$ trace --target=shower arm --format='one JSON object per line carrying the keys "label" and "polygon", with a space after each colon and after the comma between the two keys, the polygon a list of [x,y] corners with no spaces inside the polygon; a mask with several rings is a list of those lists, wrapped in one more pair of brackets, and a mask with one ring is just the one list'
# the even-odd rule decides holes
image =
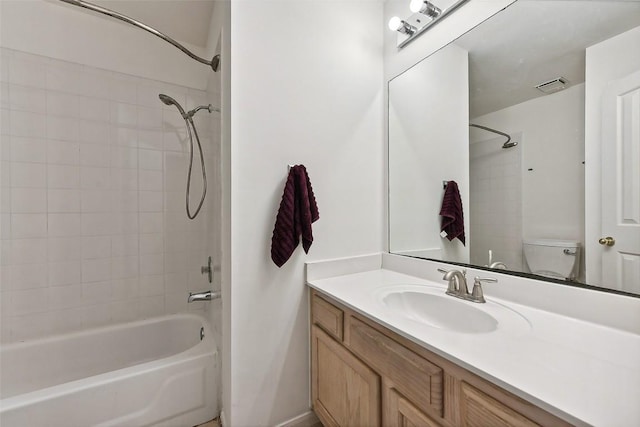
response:
{"label": "shower arm", "polygon": [[497,134],[501,135],[507,138],[507,141],[502,145],[504,145],[508,144],[511,140],[511,136],[506,133],[484,126],[470,123],[469,126],[478,128]]}
{"label": "shower arm", "polygon": [[219,63],[219,55],[214,56],[211,61],[207,60],[196,55],[175,40],[161,32],[147,25],[127,16],[103,7],[81,0],[58,0],[66,3],[85,8],[115,18],[133,25],[146,31],[164,40],[177,48],[193,59],[204,64],[209,65],[216,73]]}

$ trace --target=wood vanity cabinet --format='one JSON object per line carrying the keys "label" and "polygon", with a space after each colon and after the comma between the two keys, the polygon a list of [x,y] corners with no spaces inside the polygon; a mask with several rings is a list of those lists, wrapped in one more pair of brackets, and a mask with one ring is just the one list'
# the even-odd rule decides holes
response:
{"label": "wood vanity cabinet", "polygon": [[570,426],[562,420],[504,390],[343,306],[320,292],[311,290],[311,377],[313,409],[325,427],[455,427]]}

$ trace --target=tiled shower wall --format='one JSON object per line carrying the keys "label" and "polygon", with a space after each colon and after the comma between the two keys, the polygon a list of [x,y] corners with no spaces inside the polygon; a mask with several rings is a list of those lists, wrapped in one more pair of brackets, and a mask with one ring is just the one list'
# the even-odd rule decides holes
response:
{"label": "tiled shower wall", "polygon": [[[203,303],[187,304],[187,291],[211,288],[199,268],[215,250],[212,212],[217,209],[215,177],[218,172],[218,140],[215,117],[202,110],[196,117],[196,125],[206,154],[209,194],[202,212],[195,221],[188,220],[184,208],[189,149],[184,122],[175,107],[162,105],[157,96],[161,92],[174,98],[187,109],[212,102],[206,92],[1,48],[0,92],[1,112],[0,234],[1,252],[0,268],[1,342],[11,342],[171,313],[205,310]],[[198,158],[196,153],[192,187],[192,207],[197,205],[202,185]]]}
{"label": "tiled shower wall", "polygon": [[[504,262],[509,269],[522,271],[522,198],[521,145],[506,149],[501,148],[505,139],[501,137],[481,142],[471,143],[470,148],[470,224],[471,246],[470,255],[472,264],[488,265],[488,251],[492,249],[492,260]],[[512,135],[514,140],[522,142],[522,133]]]}

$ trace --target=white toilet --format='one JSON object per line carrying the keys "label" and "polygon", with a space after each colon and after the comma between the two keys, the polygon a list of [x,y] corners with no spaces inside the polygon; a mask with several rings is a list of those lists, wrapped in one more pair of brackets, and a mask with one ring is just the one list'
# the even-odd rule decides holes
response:
{"label": "white toilet", "polygon": [[525,239],[523,242],[523,255],[527,272],[551,278],[565,280],[575,280],[578,274],[580,259],[580,244],[578,241],[543,239]]}

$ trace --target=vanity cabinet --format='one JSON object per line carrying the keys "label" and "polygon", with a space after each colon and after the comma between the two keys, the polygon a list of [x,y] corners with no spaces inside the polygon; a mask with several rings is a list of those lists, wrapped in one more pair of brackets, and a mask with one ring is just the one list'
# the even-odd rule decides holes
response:
{"label": "vanity cabinet", "polygon": [[502,389],[459,366],[439,356],[340,304],[314,289],[311,294],[311,375],[313,408],[324,426],[352,426],[357,427],[380,426],[388,427],[521,426],[566,426],[571,425],[562,420]]}

